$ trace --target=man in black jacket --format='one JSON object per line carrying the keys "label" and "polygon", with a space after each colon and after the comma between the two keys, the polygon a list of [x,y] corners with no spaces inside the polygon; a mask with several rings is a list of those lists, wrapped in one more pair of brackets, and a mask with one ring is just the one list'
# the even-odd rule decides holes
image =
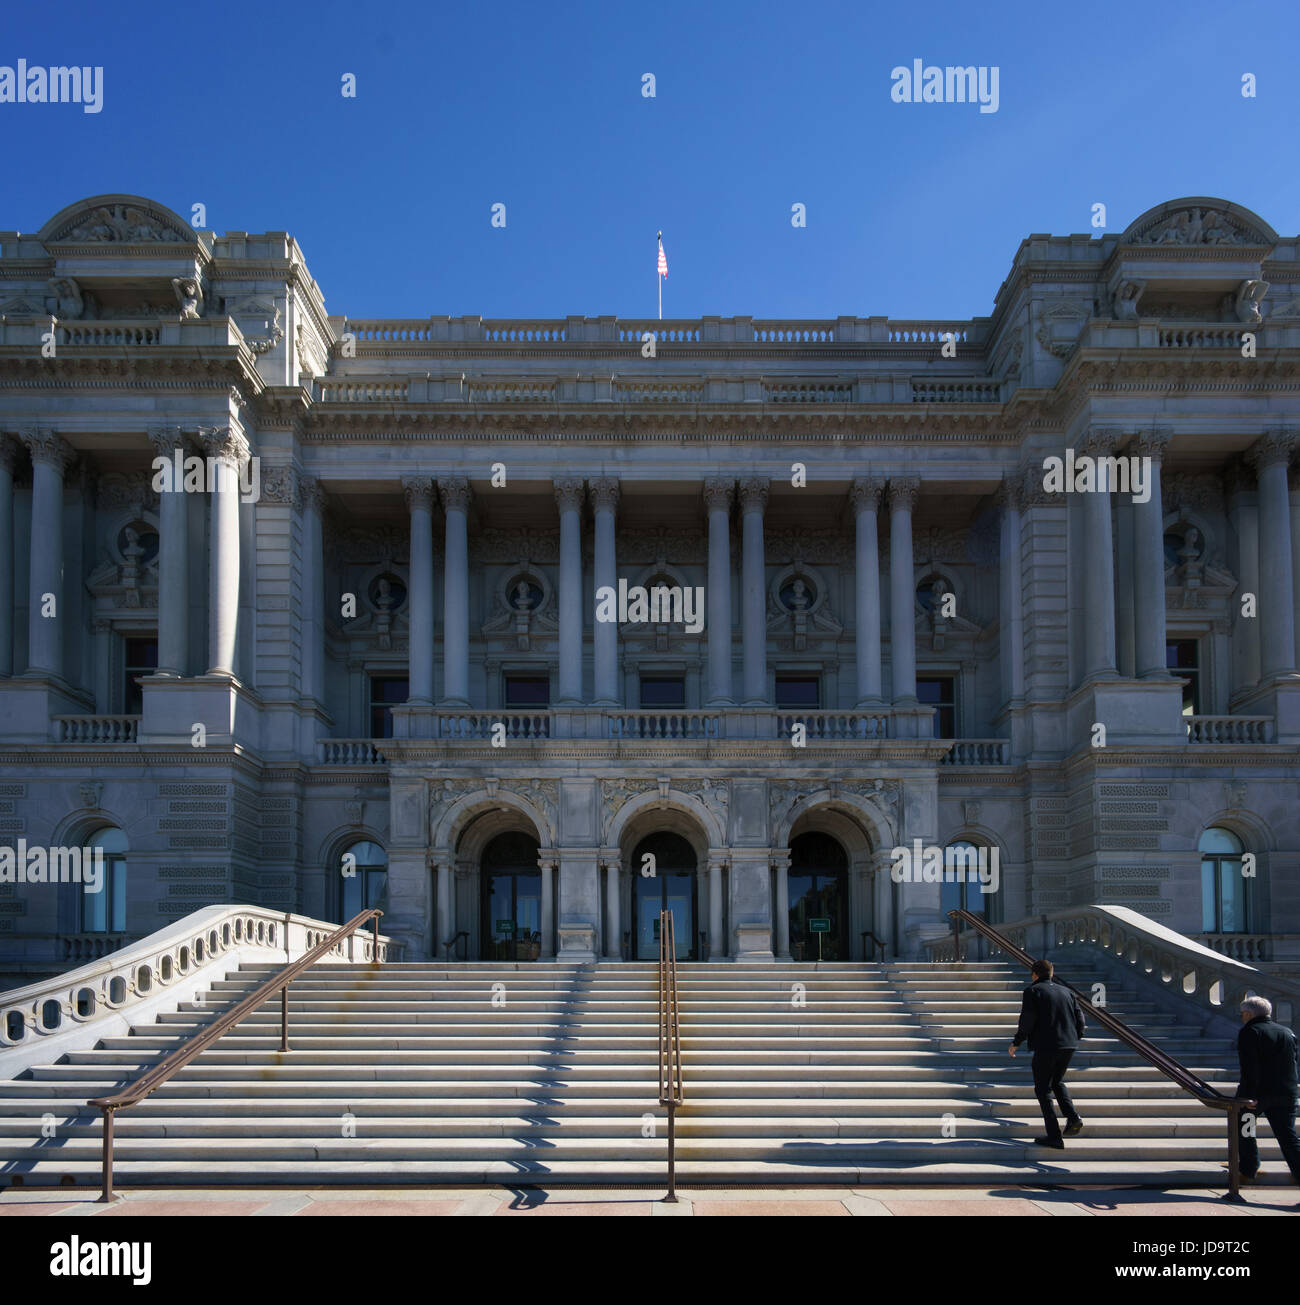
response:
{"label": "man in black jacket", "polygon": [[[1245,998],[1241,1005],[1242,1027],[1237,1042],[1241,1076],[1236,1095],[1250,1101],[1252,1110],[1266,1116],[1295,1182],[1300,1186],[1300,1146],[1295,1127],[1297,1108],[1297,1041],[1290,1029],[1271,1020],[1272,1004],[1260,996]],[[1245,1182],[1255,1179],[1259,1164],[1255,1127],[1250,1127],[1240,1140],[1240,1175]]]}
{"label": "man in black jacket", "polygon": [[1023,991],[1020,1019],[1009,1053],[1015,1057],[1018,1045],[1027,1040],[1031,1051],[1034,1088],[1046,1125],[1046,1135],[1033,1139],[1037,1145],[1060,1149],[1065,1145],[1052,1103],[1053,1095],[1066,1119],[1065,1136],[1074,1136],[1082,1131],[1083,1124],[1064,1085],[1065,1073],[1084,1033],[1086,1023],[1078,1002],[1069,988],[1053,981],[1054,966],[1048,960],[1037,960],[1032,967],[1033,983]]}

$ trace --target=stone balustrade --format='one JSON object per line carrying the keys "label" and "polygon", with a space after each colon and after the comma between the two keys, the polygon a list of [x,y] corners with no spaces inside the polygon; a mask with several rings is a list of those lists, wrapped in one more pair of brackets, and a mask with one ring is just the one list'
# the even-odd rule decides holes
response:
{"label": "stone balustrade", "polygon": [[124,715],[71,715],[51,717],[54,741],[58,743],[97,744],[137,744],[141,717]]}
{"label": "stone balustrade", "polygon": [[1188,742],[1194,744],[1266,744],[1272,742],[1275,722],[1271,716],[1230,716],[1192,716],[1187,718]]}
{"label": "stone balustrade", "polygon": [[942,759],[940,764],[955,766],[973,766],[1004,765],[1010,763],[1010,741],[1005,739],[959,739],[954,742],[952,747]]}
{"label": "stone balustrade", "polygon": [[320,763],[326,765],[358,766],[363,765],[382,765],[385,761],[376,748],[373,739],[324,738],[317,741],[317,752]]}
{"label": "stone balustrade", "polygon": [[936,381],[914,377],[911,382],[912,403],[998,403],[1001,399],[1001,387],[998,382],[989,380],[970,380]]}

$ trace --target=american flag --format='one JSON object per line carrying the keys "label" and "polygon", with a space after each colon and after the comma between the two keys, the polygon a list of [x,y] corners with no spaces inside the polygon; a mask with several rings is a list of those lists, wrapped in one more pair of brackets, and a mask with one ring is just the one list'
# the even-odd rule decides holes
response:
{"label": "american flag", "polygon": [[666,255],[660,238],[658,253],[658,274],[666,279],[668,271]]}

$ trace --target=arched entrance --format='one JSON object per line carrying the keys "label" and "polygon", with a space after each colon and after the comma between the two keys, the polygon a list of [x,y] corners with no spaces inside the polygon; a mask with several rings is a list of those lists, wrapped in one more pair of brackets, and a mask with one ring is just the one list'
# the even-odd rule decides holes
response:
{"label": "arched entrance", "polygon": [[849,940],[849,866],[846,851],[833,836],[818,830],[797,835],[790,844],[790,867],[788,873],[789,942],[792,960],[800,961],[846,961],[850,959]]}
{"label": "arched entrance", "polygon": [[[698,911],[697,894],[697,856],[689,842],[679,834],[665,831],[649,835],[636,844],[630,862],[632,885],[632,924],[631,955],[633,960],[657,960],[659,953],[659,917],[662,910],[672,910],[677,954],[679,960],[697,960]],[[642,873],[652,866],[653,874]]]}
{"label": "arched entrance", "polygon": [[480,958],[489,961],[536,961],[541,956],[541,915],[542,873],[538,864],[539,845],[536,838],[521,832],[506,832],[493,837],[483,850],[480,865]]}

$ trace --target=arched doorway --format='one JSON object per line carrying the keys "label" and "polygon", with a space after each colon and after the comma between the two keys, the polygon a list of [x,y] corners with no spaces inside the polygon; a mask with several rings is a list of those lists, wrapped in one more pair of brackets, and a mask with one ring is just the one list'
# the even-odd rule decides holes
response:
{"label": "arched doorway", "polygon": [[826,833],[811,830],[794,838],[790,845],[790,867],[788,872],[789,938],[791,957],[797,961],[849,961],[849,871],[847,854],[837,839]]}
{"label": "arched doorway", "polygon": [[[662,910],[672,910],[677,960],[697,960],[697,857],[689,842],[678,833],[660,832],[644,837],[634,849],[629,867],[632,881],[632,959],[646,961],[659,959],[659,917]],[[653,874],[642,873],[652,867]]]}
{"label": "arched doorway", "polygon": [[489,961],[536,961],[541,955],[541,872],[538,862],[539,843],[535,838],[522,832],[507,832],[495,836],[483,849],[480,866],[480,958]]}

